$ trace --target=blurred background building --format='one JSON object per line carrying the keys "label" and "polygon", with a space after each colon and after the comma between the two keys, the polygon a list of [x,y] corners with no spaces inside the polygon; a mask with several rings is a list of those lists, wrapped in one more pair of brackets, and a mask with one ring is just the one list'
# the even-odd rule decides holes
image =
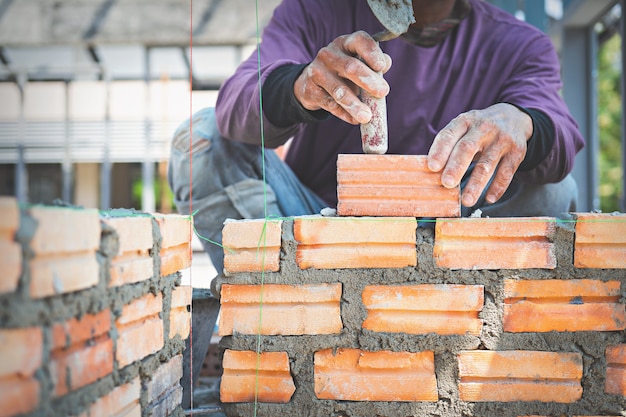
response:
{"label": "blurred background building", "polygon": [[[257,15],[261,31],[280,0],[258,0],[239,0],[0,0],[0,195],[16,195],[21,203],[49,203],[59,199],[71,204],[104,209],[124,207],[147,211],[172,212],[172,198],[165,181],[170,139],[176,127],[198,109],[214,105],[219,86],[256,47]],[[491,2],[550,34],[559,51],[563,65],[564,95],[589,144],[576,160],[575,175],[580,187],[580,210],[624,210],[622,71],[623,67],[621,37],[623,23],[620,0],[492,0]]]}

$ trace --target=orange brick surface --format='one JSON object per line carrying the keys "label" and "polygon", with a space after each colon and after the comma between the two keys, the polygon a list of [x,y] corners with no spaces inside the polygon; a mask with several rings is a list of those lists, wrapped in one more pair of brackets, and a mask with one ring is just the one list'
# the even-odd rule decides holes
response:
{"label": "orange brick surface", "polygon": [[433,352],[429,351],[417,353],[381,351],[375,352],[368,352],[357,349],[348,349],[340,348],[335,352],[331,349],[316,352],[314,358],[315,395],[320,399],[344,400],[353,401],[437,401],[438,397]]}
{"label": "orange brick surface", "polygon": [[337,213],[341,216],[444,217],[460,217],[460,186],[450,189],[444,187],[441,182],[441,174],[430,171],[427,166],[427,156],[419,155],[339,154],[337,164],[338,198]]}
{"label": "orange brick surface", "polygon": [[176,215],[159,215],[154,217],[157,220],[162,238],[160,255],[161,261],[161,275],[165,276],[190,267],[191,263],[191,226],[192,218],[188,216]]}
{"label": "orange brick surface", "polygon": [[294,235],[297,242],[296,259],[298,266],[302,269],[314,268],[323,269],[346,268],[399,268],[417,265],[416,242],[416,234],[417,222],[415,218],[397,218],[387,217],[373,218],[305,216],[294,219]]}
{"label": "orange brick surface", "polygon": [[141,387],[139,376],[130,382],[121,386],[117,387],[101,398],[92,404],[86,412],[80,415],[80,417],[142,417],[140,401]]}
{"label": "orange brick surface", "polygon": [[626,268],[626,214],[578,213],[577,217],[574,250],[574,265],[579,268]]}
{"label": "orange brick surface", "polygon": [[224,224],[222,235],[224,250],[224,273],[228,274],[241,272],[279,271],[282,221],[258,219],[253,220],[228,221]]}
{"label": "orange brick surface", "polygon": [[159,367],[151,377],[145,388],[145,394],[148,403],[146,407],[147,415],[152,416],[170,416],[176,407],[181,403],[182,397],[182,388],[179,383],[183,372],[183,362],[182,355],[177,355]]}
{"label": "orange brick surface", "polygon": [[606,282],[595,280],[505,280],[504,330],[508,332],[591,331],[613,331],[626,329],[626,315],[625,306],[619,302],[621,294],[620,281],[614,281]]}
{"label": "orange brick surface", "polygon": [[0,417],[7,417],[32,411],[38,406],[40,395],[40,385],[34,374],[42,366],[43,350],[43,333],[41,328],[35,327],[18,329],[0,329]]}
{"label": "orange brick surface", "polygon": [[460,381],[459,385],[460,397],[461,401],[478,402],[499,401],[497,402],[533,401],[567,403],[578,401],[582,395],[581,379],[582,375],[582,355],[577,353],[562,353],[531,351],[466,351],[458,354],[459,372]]}
{"label": "orange brick surface", "polygon": [[290,373],[289,358],[286,352],[263,352],[258,355],[253,351],[241,351],[225,350],[223,360],[223,366],[224,370],[220,385],[220,398],[223,403],[240,402],[253,402],[256,397],[259,402],[288,403],[296,389]]}
{"label": "orange brick surface", "polygon": [[99,279],[99,267],[96,257],[96,251],[99,247],[101,230],[98,210],[84,210],[54,207],[35,206],[29,209],[29,213],[37,222],[37,227],[30,246],[36,256],[30,261],[31,284],[30,288],[31,296],[38,298],[77,291],[96,285]]}
{"label": "orange brick surface", "polygon": [[485,218],[437,219],[435,233],[434,258],[438,267],[456,269],[513,269],[536,268],[552,269],[556,267],[556,259],[554,245],[550,240],[555,231],[555,219],[538,217],[534,218]]}
{"label": "orange brick surface", "polygon": [[50,372],[54,388],[54,396],[60,396],[94,382],[113,372],[113,343],[109,334],[111,327],[111,314],[109,309],[94,315],[87,315],[79,319],[72,319],[52,326],[52,348],[50,360]]}
{"label": "orange brick surface", "polygon": [[0,269],[2,272],[2,279],[0,279],[0,294],[5,293],[14,292],[17,288],[22,268],[22,255],[21,246],[14,240],[15,234],[19,227],[20,218],[19,211],[16,199],[11,197],[4,197],[0,196]]}
{"label": "orange brick surface", "polygon": [[626,344],[621,344],[607,347],[605,355],[607,364],[605,386],[605,392],[626,397]]}
{"label": "orange brick surface", "polygon": [[191,304],[192,298],[192,286],[179,286],[174,289],[172,293],[170,312],[170,323],[169,338],[179,335],[183,340],[187,339],[190,333],[190,328],[191,314],[188,308]]}
{"label": "orange brick surface", "polygon": [[341,284],[329,284],[285,285],[280,284],[252,285],[222,285],[220,298],[221,306],[219,325],[219,335],[229,335],[234,333],[276,335],[331,334],[341,332],[342,324],[340,312]]}
{"label": "orange brick surface", "polygon": [[116,321],[116,326],[119,334],[117,342],[116,358],[120,368],[122,368],[132,363],[158,351],[164,346],[164,335],[163,322],[159,315],[162,310],[162,296],[160,293],[156,296],[150,294],[138,299],[123,307],[122,314]]}
{"label": "orange brick surface", "polygon": [[363,323],[362,327],[371,331],[416,334],[436,333],[444,335],[463,334],[480,335],[483,321],[477,317],[482,308],[484,303],[484,286],[456,285],[439,284],[433,285],[424,284],[422,285],[396,286],[379,285],[366,287],[363,292],[363,303],[367,311],[367,317]]}
{"label": "orange brick surface", "polygon": [[103,218],[103,222],[114,228],[118,236],[119,246],[119,250],[111,262],[111,278],[109,286],[113,287],[137,282],[151,278],[154,275],[152,259],[149,252],[152,248],[153,243],[152,224],[152,217],[142,216],[128,217]]}

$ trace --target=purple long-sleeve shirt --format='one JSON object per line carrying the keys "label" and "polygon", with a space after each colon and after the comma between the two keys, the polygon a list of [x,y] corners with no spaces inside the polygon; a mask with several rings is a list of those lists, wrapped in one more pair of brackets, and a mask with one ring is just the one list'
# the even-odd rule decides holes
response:
{"label": "purple long-sleeve shirt", "polygon": [[[542,32],[481,0],[469,0],[472,10],[443,41],[434,47],[420,47],[401,39],[380,43],[381,49],[392,57],[393,65],[384,76],[391,88],[387,100],[387,110],[390,154],[427,154],[437,132],[456,116],[469,110],[486,108],[496,103],[505,102],[544,113],[551,120],[554,130],[553,145],[543,160],[531,170],[517,172],[515,177],[526,182],[543,183],[560,181],[571,171],[576,153],[585,145],[576,124],[559,94],[561,84],[558,58],[550,39]],[[277,8],[272,19],[263,33],[260,64],[261,84],[274,69],[287,65],[309,63],[315,58],[317,51],[339,36],[361,30],[373,33],[383,29],[364,0],[284,0]],[[336,162],[338,153],[362,153],[359,125],[351,125],[332,116],[319,123],[299,123],[285,128],[275,126],[264,116],[264,144],[273,148],[293,137],[286,160],[301,181],[332,206],[336,205]],[[260,124],[258,62],[255,52],[221,88],[216,107],[218,126],[223,137],[261,145]]]}

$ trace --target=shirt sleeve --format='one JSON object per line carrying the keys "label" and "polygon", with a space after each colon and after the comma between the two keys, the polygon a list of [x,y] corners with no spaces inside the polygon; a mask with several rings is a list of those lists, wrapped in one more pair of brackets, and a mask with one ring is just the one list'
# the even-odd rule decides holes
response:
{"label": "shirt sleeve", "polygon": [[576,153],[584,146],[584,140],[575,121],[560,94],[562,85],[560,77],[560,67],[557,55],[549,38],[538,31],[534,37],[525,41],[524,51],[516,62],[515,67],[508,81],[503,87],[500,93],[499,101],[513,104],[526,110],[533,120],[534,133],[528,144],[527,156],[515,175],[518,180],[538,184],[558,182],[567,176],[572,170]]}
{"label": "shirt sleeve", "polygon": [[[305,9],[306,0],[285,0],[275,10],[273,16],[263,32],[263,40],[258,46],[258,50],[251,55],[221,87],[216,104],[216,115],[219,132],[226,138],[247,143],[262,145],[272,148],[282,145],[300,129],[301,124],[289,124],[274,117],[270,119],[260,111],[263,95],[269,91],[261,87],[275,70],[295,65],[305,64],[312,61],[318,49],[316,45],[324,40],[324,28],[314,21],[321,12],[314,1]],[[273,105],[289,98],[284,89],[269,99]],[[270,113],[275,114],[281,110],[271,109]],[[282,103],[282,109],[288,107],[288,103]],[[268,103],[263,103],[265,110]],[[278,126],[271,120],[278,121]]]}
{"label": "shirt sleeve", "polygon": [[311,111],[304,108],[295,96],[293,88],[295,82],[303,70],[309,64],[295,64],[293,65],[286,65],[275,70],[268,76],[262,87],[262,93],[265,105],[264,110],[265,115],[272,124],[278,127],[288,127],[298,123],[317,122],[328,119],[329,113],[324,110]]}

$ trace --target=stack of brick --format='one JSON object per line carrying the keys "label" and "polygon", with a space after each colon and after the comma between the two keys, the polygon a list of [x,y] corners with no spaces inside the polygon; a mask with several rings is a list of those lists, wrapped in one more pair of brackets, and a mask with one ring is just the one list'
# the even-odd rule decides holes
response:
{"label": "stack of brick", "polygon": [[[443,416],[621,416],[626,409],[626,315],[624,298],[626,278],[626,214],[573,213],[559,218],[458,218],[459,190],[451,192],[427,176],[423,162],[390,156],[341,156],[339,161],[339,217],[306,216],[280,220],[266,219],[227,222],[224,227],[225,273],[218,281],[222,307],[219,326],[223,356],[221,398],[228,416]],[[418,217],[434,217],[434,227],[418,227]],[[439,202],[426,210],[423,201],[432,197]],[[446,211],[437,215],[437,206]]]}
{"label": "stack of brick", "polygon": [[182,416],[181,399],[182,353],[190,331],[191,287],[182,286],[179,270],[189,267],[191,262],[189,218],[175,215],[151,215],[122,211],[100,213],[96,210],[41,206],[19,208],[14,198],[0,197],[0,262],[2,273],[0,286],[0,416],[70,416],[74,417],[153,416]]}

